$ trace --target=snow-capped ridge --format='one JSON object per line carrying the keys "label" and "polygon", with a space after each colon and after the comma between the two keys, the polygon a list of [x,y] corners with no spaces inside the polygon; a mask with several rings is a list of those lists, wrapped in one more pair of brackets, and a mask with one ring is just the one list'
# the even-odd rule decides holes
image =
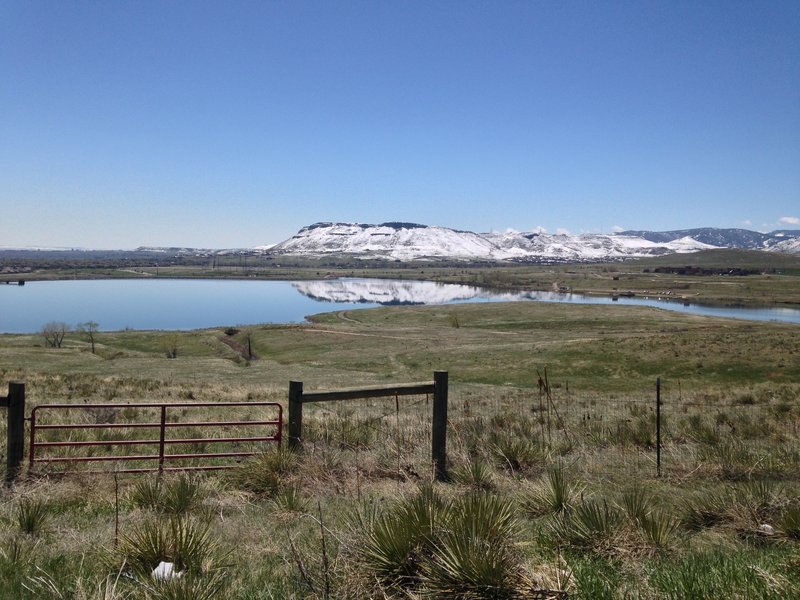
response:
{"label": "snow-capped ridge", "polygon": [[274,246],[270,253],[319,257],[339,254],[364,259],[374,258],[400,261],[449,259],[479,261],[547,262],[587,262],[694,252],[718,248],[748,248],[796,254],[800,253],[800,232],[783,230],[768,234],[738,229],[701,228],[663,232],[626,231],[610,234],[586,233],[581,234],[549,233],[540,228],[526,232],[509,229],[484,233],[457,230],[441,226],[402,222],[376,224],[319,222],[305,227],[290,239]]}

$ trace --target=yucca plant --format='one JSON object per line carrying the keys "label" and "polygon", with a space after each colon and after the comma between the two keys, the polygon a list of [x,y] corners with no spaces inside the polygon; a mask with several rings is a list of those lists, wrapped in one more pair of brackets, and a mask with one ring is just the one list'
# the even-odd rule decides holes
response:
{"label": "yucca plant", "polygon": [[681,513],[681,522],[687,529],[695,531],[717,525],[726,521],[730,520],[729,509],[731,502],[729,495],[725,489],[721,491],[709,491],[695,495],[683,501]]}
{"label": "yucca plant", "polygon": [[652,512],[655,508],[655,501],[653,496],[641,485],[636,485],[623,492],[620,503],[622,508],[630,519],[637,522]]}
{"label": "yucca plant", "polygon": [[454,469],[452,475],[455,482],[474,488],[487,491],[495,488],[495,485],[491,468],[484,462],[478,460],[474,460],[469,462],[466,466],[458,469]]}
{"label": "yucca plant", "polygon": [[147,476],[139,479],[137,481],[131,489],[130,494],[130,499],[133,504],[139,508],[159,510],[162,503],[162,489],[160,477],[152,476]]}
{"label": "yucca plant", "polygon": [[198,477],[187,474],[181,474],[166,485],[164,492],[163,501],[162,505],[165,512],[176,514],[183,514],[188,512],[202,502],[204,495],[204,489],[202,484],[202,480]]}
{"label": "yucca plant", "polygon": [[384,513],[370,512],[360,515],[358,525],[363,531],[357,553],[362,566],[384,585],[403,587],[413,585],[418,581],[421,560],[432,552],[436,533],[447,520],[450,505],[440,498],[430,486],[424,486],[417,495],[400,502]]}
{"label": "yucca plant", "polygon": [[288,478],[296,469],[298,461],[298,455],[284,447],[257,454],[231,471],[229,476],[233,484],[247,491],[263,496],[273,496],[285,485]]}
{"label": "yucca plant", "polygon": [[487,539],[474,536],[462,531],[449,530],[443,533],[437,545],[435,553],[424,563],[421,580],[423,585],[423,595],[439,598],[490,598],[494,599],[519,598],[522,578],[518,556],[510,545],[499,539]]}
{"label": "yucca plant", "polygon": [[783,486],[771,480],[756,479],[748,482],[742,487],[736,490],[732,497],[733,511],[741,515],[752,524],[760,524],[764,522],[774,521],[778,516],[781,507],[785,502]]}
{"label": "yucca plant", "polygon": [[297,486],[290,486],[279,491],[271,500],[276,509],[285,512],[292,512],[296,513],[304,511],[307,503],[302,493],[302,490]]}
{"label": "yucca plant", "polygon": [[118,553],[127,567],[141,578],[150,578],[154,568],[162,561],[174,563],[177,571],[186,571],[190,573],[201,574],[208,570],[220,568],[227,555],[211,531],[210,525],[188,517],[181,516],[168,519],[151,519],[145,521],[131,531],[121,536]]}
{"label": "yucca plant", "polygon": [[795,540],[800,540],[800,502],[794,502],[786,507],[781,514],[779,524],[781,531],[788,537]]}
{"label": "yucca plant", "polygon": [[37,536],[43,533],[46,529],[49,518],[49,508],[46,502],[39,499],[21,498],[16,507],[16,521],[21,531],[27,534]]}
{"label": "yucca plant", "polygon": [[526,471],[534,467],[542,462],[542,457],[539,447],[527,439],[522,439],[517,437],[503,436],[499,436],[492,446],[492,451],[495,456],[500,467],[512,473]]}
{"label": "yucca plant", "polygon": [[653,509],[636,520],[647,541],[654,546],[658,548],[663,548],[668,546],[673,539],[675,533],[680,525],[680,521],[675,516],[668,512],[660,509]]}
{"label": "yucca plant", "polygon": [[519,523],[514,506],[511,502],[500,497],[484,493],[473,493],[465,496],[451,506],[450,511],[446,514],[447,520],[445,524],[449,530],[462,532],[470,536],[487,540],[496,540],[507,541],[515,539],[519,533]]}
{"label": "yucca plant", "polygon": [[522,578],[516,543],[519,532],[519,525],[513,505],[510,501],[484,493],[473,493],[452,504],[442,531],[438,533],[432,552],[424,559],[421,577],[424,593],[443,598],[504,598],[518,597],[519,589]]}
{"label": "yucca plant", "polygon": [[564,544],[577,547],[598,547],[607,542],[619,532],[623,515],[617,508],[603,500],[586,499],[572,508],[569,512],[557,516],[550,524],[550,536],[557,545]]}
{"label": "yucca plant", "polygon": [[6,594],[12,594],[12,588],[18,588],[36,561],[36,550],[40,543],[40,539],[17,533],[0,537],[0,589],[7,589]]}
{"label": "yucca plant", "polygon": [[544,482],[539,483],[524,502],[524,509],[534,516],[541,516],[547,514],[560,514],[569,508],[578,491],[569,479],[567,472],[562,464],[556,464],[548,469]]}

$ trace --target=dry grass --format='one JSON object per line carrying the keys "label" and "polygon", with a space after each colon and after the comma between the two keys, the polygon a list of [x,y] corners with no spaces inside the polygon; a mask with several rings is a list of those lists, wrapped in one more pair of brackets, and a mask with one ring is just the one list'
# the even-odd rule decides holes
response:
{"label": "dry grass", "polygon": [[[796,327],[692,318],[646,310],[622,311],[615,307],[543,307],[531,305],[458,306],[459,328],[452,327],[449,308],[432,307],[351,311],[347,322],[332,314],[307,327],[263,327],[252,331],[257,360],[239,362],[214,331],[181,333],[178,359],[164,359],[158,333],[126,332],[100,335],[97,356],[76,341],[59,351],[37,347],[33,336],[0,336],[0,380],[25,379],[28,403],[255,400],[285,402],[289,379],[303,380],[307,390],[427,380],[435,368],[450,370],[449,455],[455,482],[434,487],[447,503],[479,490],[505,503],[520,526],[514,537],[514,566],[527,575],[513,586],[570,589],[575,597],[621,597],[635,589],[641,598],[684,597],[698,590],[719,597],[740,588],[755,597],[790,597],[800,589],[796,499],[800,494],[800,359]],[[359,510],[390,521],[398,502],[412,497],[431,479],[429,398],[370,400],[310,405],[304,411],[304,453],[295,456],[270,449],[231,472],[192,480],[169,477],[155,490],[135,476],[77,476],[27,480],[0,494],[0,584],[17,598],[92,597],[91,590],[113,591],[114,597],[166,597],[167,591],[122,576],[119,549],[144,532],[158,539],[156,524],[184,518],[220,552],[198,568],[194,594],[213,587],[224,568],[229,598],[362,597],[375,584],[350,560],[364,543],[352,521]],[[417,589],[459,590],[450,561],[430,562],[417,578]],[[441,540],[462,565],[478,565],[479,549],[453,526],[443,525]],[[654,377],[663,376],[663,478],[655,477]],[[47,507],[46,525],[35,535],[24,532],[17,515],[26,501]],[[541,396],[535,379],[547,368],[552,397]],[[113,417],[101,411],[80,416],[100,423]],[[408,591],[383,584],[382,592],[400,597]]]}

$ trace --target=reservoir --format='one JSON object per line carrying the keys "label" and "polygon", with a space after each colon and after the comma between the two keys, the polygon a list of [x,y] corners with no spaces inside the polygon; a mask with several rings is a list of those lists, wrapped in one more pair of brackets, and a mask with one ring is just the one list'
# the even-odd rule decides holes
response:
{"label": "reservoir", "polygon": [[28,281],[24,286],[0,285],[0,333],[31,333],[39,331],[46,322],[57,321],[71,325],[94,320],[102,331],[130,329],[143,330],[178,330],[266,323],[300,323],[308,314],[375,306],[441,304],[472,302],[527,301],[592,304],[641,305],[700,315],[800,324],[800,310],[789,308],[720,308],[637,297],[614,300],[609,297],[550,292],[498,292],[473,286],[409,280],[343,279],[292,282],[282,281],[169,279],[117,279],[97,280]]}

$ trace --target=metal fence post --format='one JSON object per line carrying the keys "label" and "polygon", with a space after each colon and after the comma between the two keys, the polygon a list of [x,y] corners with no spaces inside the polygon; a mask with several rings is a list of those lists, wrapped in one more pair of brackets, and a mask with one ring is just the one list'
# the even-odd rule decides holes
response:
{"label": "metal fence post", "polygon": [[166,424],[166,413],[167,409],[166,405],[162,405],[160,412],[160,431],[158,465],[159,478],[163,472],[164,467],[165,455]]}

